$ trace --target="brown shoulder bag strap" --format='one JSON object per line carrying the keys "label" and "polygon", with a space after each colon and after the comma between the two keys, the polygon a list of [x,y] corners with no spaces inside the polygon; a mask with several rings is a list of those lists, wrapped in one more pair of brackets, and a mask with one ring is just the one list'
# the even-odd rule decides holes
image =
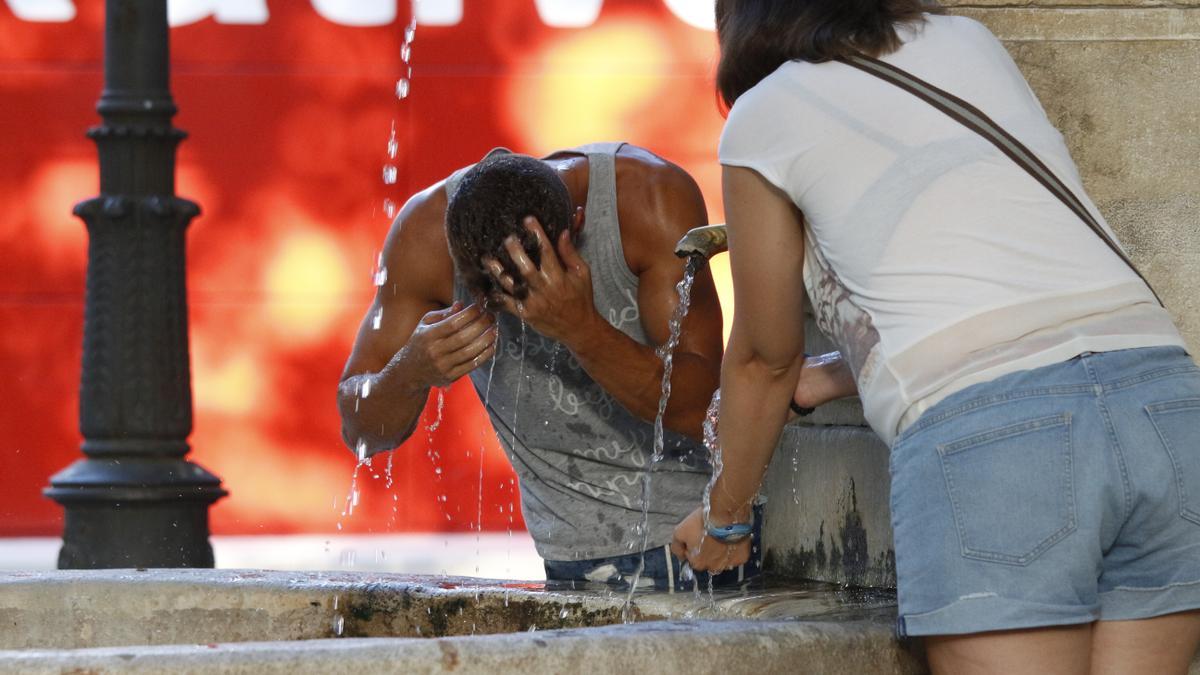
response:
{"label": "brown shoulder bag strap", "polygon": [[1112,249],[1142,280],[1162,306],[1161,299],[1145,277],[1111,236],[1097,221],[1081,200],[1028,148],[973,105],[891,64],[864,55],[851,55],[837,60],[892,84],[925,101],[987,140],[1027,172],[1070,209]]}

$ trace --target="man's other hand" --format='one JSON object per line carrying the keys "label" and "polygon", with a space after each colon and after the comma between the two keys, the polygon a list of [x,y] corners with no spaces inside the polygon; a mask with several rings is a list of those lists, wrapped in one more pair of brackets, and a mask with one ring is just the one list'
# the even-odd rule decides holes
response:
{"label": "man's other hand", "polygon": [[852,371],[839,352],[835,351],[817,356],[806,357],[800,373],[800,377],[793,395],[793,402],[801,408],[816,408],[833,400],[856,395],[857,385]]}
{"label": "man's other hand", "polygon": [[573,337],[589,330],[596,320],[601,318],[595,309],[590,269],[571,241],[569,231],[565,230],[558,239],[557,251],[536,219],[528,216],[523,225],[537,237],[540,253],[540,267],[529,258],[515,235],[504,242],[506,249],[528,288],[528,294],[521,301],[512,295],[515,286],[514,281],[494,258],[485,258],[484,262],[496,281],[504,291],[497,299],[505,310],[521,318],[542,335],[571,346]]}
{"label": "man's other hand", "polygon": [[422,387],[445,387],[489,360],[495,354],[497,329],[492,315],[475,304],[465,307],[456,301],[451,307],[426,313],[416,327],[408,343],[398,355],[415,383]]}

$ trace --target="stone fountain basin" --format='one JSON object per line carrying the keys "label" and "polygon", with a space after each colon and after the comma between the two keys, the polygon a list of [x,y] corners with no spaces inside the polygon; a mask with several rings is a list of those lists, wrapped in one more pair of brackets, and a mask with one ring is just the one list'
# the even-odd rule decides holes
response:
{"label": "stone fountain basin", "polygon": [[541,582],[521,583],[475,579],[360,573],[309,573],[238,570],[114,570],[0,573],[0,672],[29,673],[394,673],[499,673],[620,672],[649,668],[654,672],[761,672],[796,671],[839,673],[924,673],[923,660],[893,639],[894,598],[886,593],[842,590],[822,583],[715,595],[638,593],[631,608],[632,623],[622,623],[623,594],[599,590],[554,589]]}

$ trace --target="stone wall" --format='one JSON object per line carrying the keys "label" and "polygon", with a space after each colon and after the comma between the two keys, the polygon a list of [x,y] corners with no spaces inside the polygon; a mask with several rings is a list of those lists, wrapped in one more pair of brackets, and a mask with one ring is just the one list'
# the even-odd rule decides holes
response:
{"label": "stone wall", "polygon": [[[768,498],[764,523],[765,569],[774,577],[819,580],[856,585],[893,587],[895,583],[894,556],[889,516],[888,449],[866,425],[858,399],[847,399],[822,406],[811,416],[786,427],[766,478],[764,493]],[[809,319],[805,344],[809,353],[821,353],[834,348]]]}
{"label": "stone wall", "polygon": [[[1085,186],[1133,258],[1161,295],[1192,348],[1200,348],[1200,124],[1200,0],[942,0],[950,12],[982,21],[1004,42],[1042,102],[1051,121],[1061,130],[1079,167]],[[810,578],[861,585],[894,585],[894,556],[888,514],[888,450],[864,425],[859,405],[849,401],[839,403],[786,430],[764,488],[769,500],[764,534],[768,569],[778,576]],[[810,329],[810,353],[825,345],[823,338]]]}

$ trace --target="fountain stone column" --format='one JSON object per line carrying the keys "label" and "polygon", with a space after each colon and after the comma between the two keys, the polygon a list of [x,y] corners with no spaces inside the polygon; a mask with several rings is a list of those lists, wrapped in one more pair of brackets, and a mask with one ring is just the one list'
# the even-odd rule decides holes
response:
{"label": "fountain stone column", "polygon": [[[763,493],[767,498],[764,522],[764,570],[774,578],[807,579],[860,586],[895,587],[896,577],[889,504],[890,496],[889,449],[866,424],[858,398],[834,401],[785,427],[764,483]],[[808,316],[806,322],[806,353],[819,354],[837,349]]]}
{"label": "fountain stone column", "polygon": [[175,150],[185,134],[170,123],[177,110],[169,91],[169,57],[166,0],[106,0],[105,85],[97,107],[103,121],[87,133],[97,143],[100,165],[100,195],[76,205],[74,213],[87,223],[89,243],[80,403],[83,458],[52,477],[45,494],[65,508],[63,543],[58,562],[60,568],[168,567],[212,567],[214,561],[209,539],[208,506],[226,494],[217,477],[187,459],[192,422],[185,268],[185,227],[199,212],[198,205],[174,195]]}

